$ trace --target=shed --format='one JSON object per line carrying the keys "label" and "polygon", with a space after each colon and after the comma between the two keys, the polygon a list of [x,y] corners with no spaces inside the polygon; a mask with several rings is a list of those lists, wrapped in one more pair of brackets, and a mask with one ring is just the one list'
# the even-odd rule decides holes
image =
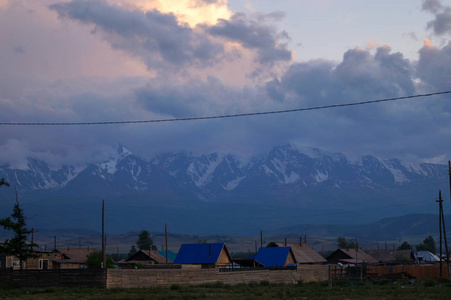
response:
{"label": "shed", "polygon": [[290,264],[295,264],[296,262],[294,255],[290,247],[261,247],[258,251],[254,259],[257,264],[265,267],[284,267]]}
{"label": "shed", "polygon": [[288,243],[272,242],[268,244],[268,247],[290,247],[295,257],[296,263],[301,264],[323,264],[327,262],[326,259],[305,243],[299,244],[301,243]]}
{"label": "shed", "polygon": [[382,264],[393,264],[409,262],[413,262],[415,259],[415,257],[411,249],[407,249],[405,250],[370,250],[368,254],[370,255],[377,260]]}
{"label": "shed", "polygon": [[420,263],[424,262],[425,263],[432,263],[439,262],[440,260],[440,258],[432,253],[428,251],[422,250],[424,251],[418,251],[415,256],[416,256],[416,258]]}
{"label": "shed", "polygon": [[327,257],[327,262],[332,264],[336,264],[340,262],[341,262],[341,260],[353,261],[355,263],[359,263],[363,262],[371,264],[375,264],[379,263],[379,261],[360,249],[343,248],[335,251]]}
{"label": "shed", "polygon": [[231,264],[232,260],[229,251],[224,243],[204,243],[202,244],[182,244],[174,262],[174,264],[183,264],[200,265],[204,268],[211,268],[225,266]]}

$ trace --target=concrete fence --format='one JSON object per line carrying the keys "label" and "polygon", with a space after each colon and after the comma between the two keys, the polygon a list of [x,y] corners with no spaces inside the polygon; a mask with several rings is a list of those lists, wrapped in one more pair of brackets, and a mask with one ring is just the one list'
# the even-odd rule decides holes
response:
{"label": "concrete fence", "polygon": [[[261,282],[293,284],[304,282],[327,281],[329,277],[329,265],[301,265],[294,268],[278,269],[256,269],[234,270],[206,269],[184,266],[179,269],[110,269],[106,270],[98,269],[52,270],[0,270],[0,284],[14,284],[22,286],[41,287],[56,287],[60,286],[77,287],[122,288],[140,288],[158,286],[185,285],[197,285],[213,283],[221,283],[233,285],[243,283],[257,283]],[[409,277],[420,279],[439,279],[439,266],[368,266],[367,273],[372,274],[397,274],[402,273]],[[443,276],[447,278],[447,267],[443,266]]]}
{"label": "concrete fence", "polygon": [[314,265],[310,266],[299,266],[295,269],[279,270],[272,270],[268,269],[260,270],[256,269],[226,272],[222,272],[218,269],[184,269],[162,270],[155,269],[129,270],[108,269],[107,273],[106,288],[133,288],[157,286],[170,286],[174,284],[181,285],[196,285],[220,282],[221,283],[233,285],[243,283],[261,282],[294,284],[300,282],[324,281],[328,280],[328,266]]}

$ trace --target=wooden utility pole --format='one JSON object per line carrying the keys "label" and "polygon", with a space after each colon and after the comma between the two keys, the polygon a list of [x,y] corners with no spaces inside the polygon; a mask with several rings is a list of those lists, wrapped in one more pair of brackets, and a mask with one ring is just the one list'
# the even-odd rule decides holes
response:
{"label": "wooden utility pole", "polygon": [[439,227],[440,245],[440,254],[439,258],[440,268],[440,278],[442,278],[442,203],[443,201],[441,197],[441,189],[439,192],[439,199],[435,201],[439,203]]}
{"label": "wooden utility pole", "polygon": [[34,239],[34,228],[32,228],[31,233],[31,251],[33,251]]}
{"label": "wooden utility pole", "polygon": [[447,260],[448,278],[451,278],[451,273],[449,261],[449,253],[446,234],[446,230],[444,214],[443,209],[443,200],[441,195],[441,191],[439,191],[439,198],[437,201],[439,204],[439,220],[440,240],[440,278],[444,277],[443,276],[442,271],[442,255],[443,257],[442,250],[442,232],[444,237],[446,256]]}
{"label": "wooden utility pole", "polygon": [[102,200],[102,268],[106,268],[106,257],[105,244],[105,240],[104,223],[104,219],[105,215],[104,214],[104,200]]}
{"label": "wooden utility pole", "polygon": [[167,227],[167,223],[165,223],[165,242],[166,258],[166,264],[168,264],[168,238]]}
{"label": "wooden utility pole", "polygon": [[450,189],[450,202],[451,200],[451,161],[449,161],[449,175]]}
{"label": "wooden utility pole", "polygon": [[263,247],[263,240],[262,229],[260,232],[260,235],[261,247]]}

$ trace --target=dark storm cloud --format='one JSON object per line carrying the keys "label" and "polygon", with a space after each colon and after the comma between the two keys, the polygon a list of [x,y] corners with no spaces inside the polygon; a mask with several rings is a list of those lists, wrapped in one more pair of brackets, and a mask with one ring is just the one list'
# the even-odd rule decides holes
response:
{"label": "dark storm cloud", "polygon": [[448,33],[450,33],[451,29],[451,7],[447,6],[443,6],[441,0],[423,0],[423,4],[422,6],[423,10],[428,11],[435,15],[435,20],[428,22],[427,28],[432,29],[435,34],[442,35]]}
{"label": "dark storm cloud", "polygon": [[440,90],[441,91],[450,89],[451,83],[451,45],[449,42],[444,48],[438,48],[431,46],[425,46],[419,51],[420,55],[416,71],[416,75],[431,88],[427,89],[430,91]]}
{"label": "dark storm cloud", "polygon": [[374,98],[383,97],[390,97],[413,94],[415,90],[411,77],[413,71],[410,62],[399,53],[391,53],[389,48],[380,47],[375,54],[359,49],[348,50],[343,57],[343,61],[337,65],[331,62],[323,60],[317,60],[293,64],[283,77],[277,89],[279,93],[284,89],[286,97],[292,94],[303,103],[311,105],[336,103],[344,100],[353,101],[366,99],[370,96]]}
{"label": "dark storm cloud", "polygon": [[278,34],[274,28],[263,23],[264,18],[259,21],[253,21],[248,19],[245,14],[237,13],[232,16],[230,20],[220,19],[217,24],[207,29],[208,32],[213,35],[223,37],[233,41],[241,43],[245,48],[258,50],[259,55],[258,60],[262,63],[270,63],[278,61],[290,61],[292,58],[292,53],[287,48],[285,44],[279,43],[278,38],[279,37],[287,39],[289,35],[284,32]]}
{"label": "dark storm cloud", "polygon": [[154,81],[143,88],[137,90],[136,95],[138,102],[149,111],[163,115],[168,115],[177,118],[212,115],[213,114],[221,114],[230,109],[229,105],[234,103],[238,99],[242,99],[243,95],[240,91],[230,86],[226,86],[218,79],[210,76],[205,82],[201,81],[193,81],[183,84],[176,84],[168,82]]}
{"label": "dark storm cloud", "polygon": [[162,66],[162,61],[170,63],[174,66],[181,67],[185,65],[202,65],[212,63],[224,50],[222,45],[211,41],[203,34],[195,31],[187,25],[180,25],[173,14],[165,14],[155,10],[144,13],[140,11],[126,10],[116,6],[109,5],[106,1],[100,0],[75,0],[68,3],[51,4],[50,9],[55,10],[61,18],[67,18],[95,26],[93,33],[102,32],[105,38],[113,47],[124,51],[140,58],[146,63],[149,68]]}
{"label": "dark storm cloud", "polygon": [[[420,140],[431,142],[436,139],[443,139],[443,126],[435,121],[435,118],[444,119],[451,109],[443,111],[436,116],[437,109],[443,102],[425,99],[410,101],[403,101],[381,104],[375,104],[344,108],[329,109],[304,113],[286,114],[284,119],[279,120],[278,126],[283,126],[287,130],[278,134],[278,138],[295,141],[333,151],[369,153],[385,157],[398,153],[425,158],[443,153],[451,145],[449,141],[439,150],[433,151]],[[267,95],[277,102],[294,107],[311,107],[412,95],[416,93],[414,82],[414,64],[407,60],[399,53],[391,53],[388,47],[380,47],[374,53],[358,49],[349,50],[344,54],[342,62],[337,65],[329,61],[319,60],[293,64],[280,80],[274,79],[266,84]],[[438,65],[430,67],[435,69]]]}

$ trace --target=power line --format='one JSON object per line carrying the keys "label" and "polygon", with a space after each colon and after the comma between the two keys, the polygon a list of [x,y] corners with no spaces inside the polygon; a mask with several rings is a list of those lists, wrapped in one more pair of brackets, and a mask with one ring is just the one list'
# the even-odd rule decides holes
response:
{"label": "power line", "polygon": [[69,126],[92,125],[106,125],[129,124],[152,123],[187,121],[218,119],[229,118],[253,116],[264,115],[288,113],[335,108],[342,107],[354,106],[401,100],[424,97],[428,97],[447,94],[451,94],[451,90],[449,91],[438,92],[426,94],[421,94],[399,97],[365,101],[319,106],[284,110],[235,114],[211,116],[196,117],[178,118],[166,119],[144,120],[113,121],[85,122],[0,122],[0,125],[5,126]]}

